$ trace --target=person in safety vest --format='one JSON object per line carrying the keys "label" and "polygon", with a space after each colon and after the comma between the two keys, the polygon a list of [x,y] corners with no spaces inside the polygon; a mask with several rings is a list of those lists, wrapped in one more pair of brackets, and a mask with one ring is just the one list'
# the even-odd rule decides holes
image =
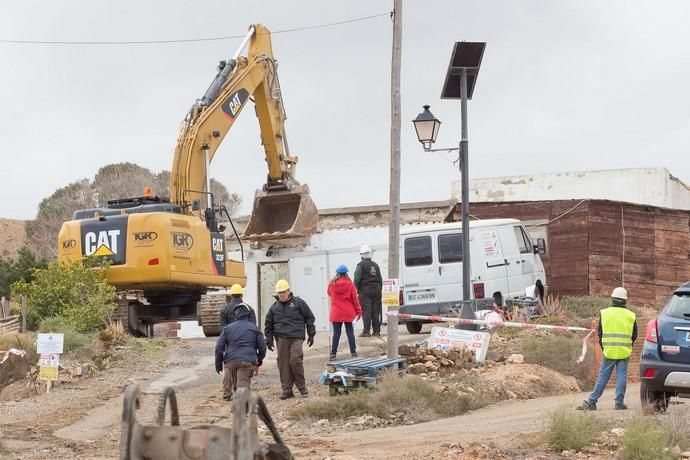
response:
{"label": "person in safety vest", "polygon": [[353,280],[357,290],[363,315],[363,331],[359,337],[368,337],[372,334],[371,329],[374,336],[380,336],[380,329],[382,321],[382,286],[383,282],[381,272],[377,263],[372,260],[372,251],[368,245],[363,245],[360,250],[361,261],[357,265],[355,271]]}
{"label": "person in safety vest", "polygon": [[603,392],[614,368],[616,369],[615,410],[624,410],[628,408],[624,403],[628,362],[632,352],[633,344],[637,337],[636,314],[626,307],[628,295],[626,289],[617,286],[612,293],[612,306],[601,310],[598,328],[598,332],[603,355],[598,377],[594,389],[588,398],[576,410],[597,410],[596,404]]}
{"label": "person in safety vest", "polygon": [[256,315],[253,309],[243,301],[243,287],[238,284],[233,284],[230,288],[229,292],[230,296],[229,300],[221,310],[219,314],[220,318],[219,318],[221,329],[230,324],[240,315],[244,316],[244,312],[248,313],[250,322],[256,325],[257,324]]}

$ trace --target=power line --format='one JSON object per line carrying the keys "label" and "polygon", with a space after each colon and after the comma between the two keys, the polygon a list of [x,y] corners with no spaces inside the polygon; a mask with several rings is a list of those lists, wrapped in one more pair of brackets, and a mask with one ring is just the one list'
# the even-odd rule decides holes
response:
{"label": "power line", "polygon": [[[49,45],[136,45],[159,44],[187,43],[217,41],[244,38],[246,34],[236,35],[201,38],[139,41],[53,41],[31,40],[18,40],[0,39],[0,43],[11,44],[26,44]],[[378,14],[346,20],[296,28],[284,29],[271,32],[274,36],[276,34],[289,33],[317,29],[365,21],[385,16],[389,16],[390,12]]]}

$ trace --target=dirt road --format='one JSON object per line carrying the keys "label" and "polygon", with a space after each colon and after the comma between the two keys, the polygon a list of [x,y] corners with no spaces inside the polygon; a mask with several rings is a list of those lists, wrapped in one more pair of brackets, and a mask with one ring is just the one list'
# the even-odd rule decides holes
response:
{"label": "dirt road", "polygon": [[[118,458],[118,449],[123,388],[131,381],[140,384],[144,394],[142,407],[136,415],[143,423],[152,423],[158,394],[165,386],[173,386],[177,392],[181,425],[186,426],[209,423],[229,427],[230,419],[229,404],[221,400],[220,377],[214,371],[212,358],[215,339],[171,340],[166,357],[160,365],[148,364],[143,358],[134,356],[128,361],[91,377],[58,387],[49,394],[42,394],[17,401],[0,401],[0,459],[11,458],[31,459]],[[280,391],[274,353],[270,352],[253,388],[263,396],[287,443],[297,458],[371,459],[382,458],[428,458],[444,443],[464,441],[493,441],[504,448],[514,448],[521,437],[541,430],[545,413],[563,404],[575,406],[585,395],[571,395],[501,403],[461,416],[415,425],[336,433],[288,420],[286,410],[310,399],[277,400]],[[316,381],[328,356],[328,334],[318,334],[315,347],[305,349],[305,371],[312,382]],[[607,392],[601,400],[599,415],[607,417],[631,417],[639,407],[637,386],[628,387],[630,410],[625,412],[611,410],[613,395]],[[361,355],[377,356],[386,346],[381,338],[364,339],[358,344]],[[312,383],[310,398],[326,397],[327,388]],[[420,336],[403,336],[403,341],[413,341]]]}

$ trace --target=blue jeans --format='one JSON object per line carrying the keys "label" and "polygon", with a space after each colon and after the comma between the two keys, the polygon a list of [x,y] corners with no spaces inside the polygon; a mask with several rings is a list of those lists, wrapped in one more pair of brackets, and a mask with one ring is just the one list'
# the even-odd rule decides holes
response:
{"label": "blue jeans", "polygon": [[352,354],[356,353],[356,348],[354,332],[353,326],[352,322],[332,322],[333,330],[333,339],[331,351],[331,354],[336,354],[338,349],[343,324],[345,325],[346,333],[348,340],[351,355]]}
{"label": "blue jeans", "polygon": [[594,405],[602,395],[614,368],[616,369],[615,404],[623,404],[626,389],[627,371],[629,358],[616,360],[612,360],[602,356],[602,361],[597,380],[594,388],[587,401],[590,405]]}

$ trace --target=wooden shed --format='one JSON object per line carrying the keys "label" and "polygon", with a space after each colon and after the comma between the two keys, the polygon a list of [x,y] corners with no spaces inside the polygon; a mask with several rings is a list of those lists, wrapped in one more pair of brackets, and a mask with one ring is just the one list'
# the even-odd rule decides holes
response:
{"label": "wooden shed", "polygon": [[[609,295],[613,288],[622,285],[628,289],[631,302],[637,305],[649,304],[661,308],[676,287],[690,279],[690,211],[669,209],[623,202],[587,199],[579,200],[497,202],[470,203],[471,218],[516,218],[522,220],[532,235],[546,238],[548,251],[542,256],[550,291],[558,295]],[[459,202],[447,215],[447,221],[461,220]]]}

